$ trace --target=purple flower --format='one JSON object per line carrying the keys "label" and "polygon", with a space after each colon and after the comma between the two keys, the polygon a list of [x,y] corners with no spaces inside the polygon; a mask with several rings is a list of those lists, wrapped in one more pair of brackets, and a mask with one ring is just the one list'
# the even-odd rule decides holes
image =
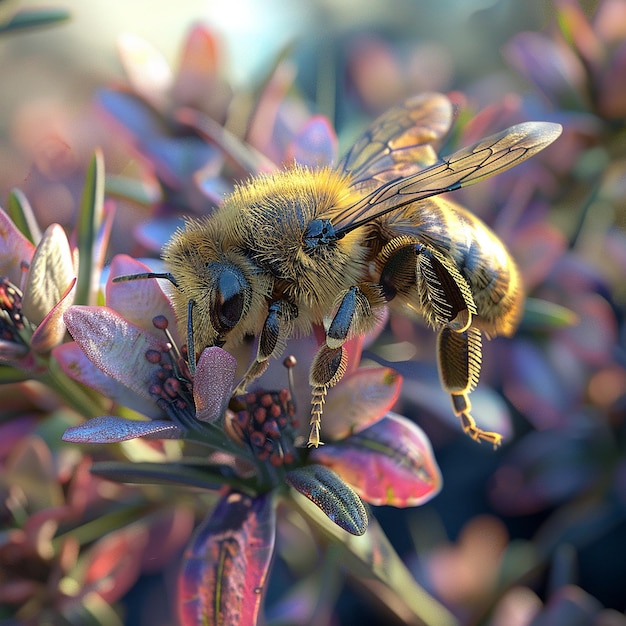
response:
{"label": "purple flower", "polygon": [[[232,397],[236,379],[236,359],[219,347],[206,348],[199,358],[194,379],[189,376],[176,331],[168,331],[175,319],[168,299],[155,280],[114,283],[109,279],[106,288],[106,307],[73,306],[65,313],[65,322],[75,342],[57,347],[53,353],[67,374],[97,390],[118,404],[129,406],[149,419],[132,419],[119,414],[103,415],[67,430],[63,440],[82,443],[106,443],[140,439],[183,439],[197,452],[172,463],[103,464],[94,470],[103,476],[136,482],[175,482],[226,491],[209,517],[200,525],[185,554],[179,584],[179,613],[183,624],[194,624],[218,612],[223,620],[238,613],[243,623],[257,623],[273,550],[278,504],[285,504],[315,527],[320,526],[319,509],[342,530],[331,531],[343,543],[349,534],[364,535],[369,519],[361,500],[377,505],[414,506],[430,500],[441,488],[441,476],[427,438],[417,426],[405,418],[389,412],[400,392],[401,378],[391,368],[357,368],[363,338],[351,340],[347,346],[348,374],[328,395],[324,416],[325,446],[313,451],[306,450],[298,412],[288,390],[265,390],[265,376],[244,396]],[[318,345],[311,336],[290,343],[286,351],[296,353],[305,367]],[[115,257],[109,276],[145,271],[144,266],[128,257]],[[295,386],[296,396],[306,402],[309,392],[308,382]],[[267,381],[274,381],[279,367],[267,371]],[[225,558],[223,569],[215,566]]]}

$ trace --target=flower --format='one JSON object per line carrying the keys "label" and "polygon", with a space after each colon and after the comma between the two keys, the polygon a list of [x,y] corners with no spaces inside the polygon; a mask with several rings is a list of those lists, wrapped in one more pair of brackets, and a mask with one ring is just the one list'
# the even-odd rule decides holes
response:
{"label": "flower", "polygon": [[[220,347],[206,348],[200,356],[193,381],[177,348],[177,331],[162,337],[174,319],[169,301],[154,280],[131,283],[113,283],[110,276],[142,271],[142,265],[127,257],[115,257],[106,288],[106,307],[73,306],[65,313],[65,322],[76,343],[61,345],[53,352],[66,374],[144,413],[149,420],[138,420],[112,414],[95,418],[66,430],[64,441],[87,443],[107,443],[137,438],[186,440],[195,451],[193,457],[167,463],[105,463],[93,469],[102,476],[134,481],[176,482],[216,490],[226,488],[213,512],[201,523],[184,556],[179,583],[179,612],[182,624],[194,624],[218,611],[223,620],[238,614],[245,624],[257,622],[273,550],[278,503],[294,508],[307,519],[313,515],[305,502],[311,501],[348,534],[363,535],[369,519],[360,498],[375,505],[414,506],[430,500],[441,488],[441,477],[429,443],[422,431],[406,418],[389,412],[399,394],[401,378],[387,367],[357,368],[363,339],[350,340],[348,347],[348,374],[328,395],[323,421],[327,445],[312,452],[297,445],[305,439],[299,431],[298,415],[288,390],[266,390],[264,376],[246,395],[232,398],[237,361]],[[318,347],[312,337],[291,342],[287,347],[306,363]],[[308,396],[308,383],[294,388],[297,396]],[[214,569],[215,562],[227,558],[223,569]],[[150,323],[144,318],[157,312]],[[295,491],[308,498],[298,500]],[[340,542],[345,542],[347,535],[339,535]],[[222,603],[215,610],[215,598]],[[250,592],[242,595],[241,585]],[[268,381],[276,374],[269,370]]]}

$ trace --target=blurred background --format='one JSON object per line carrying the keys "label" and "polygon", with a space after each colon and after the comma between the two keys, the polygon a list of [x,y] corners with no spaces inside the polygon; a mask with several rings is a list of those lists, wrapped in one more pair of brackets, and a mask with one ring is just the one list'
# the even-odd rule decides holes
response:
{"label": "blurred background", "polygon": [[[164,204],[176,214],[198,210],[222,188],[208,175],[201,200],[189,181],[200,157],[181,142],[164,147],[144,140],[137,110],[110,95],[127,92],[150,106],[171,141],[188,138],[172,121],[173,102],[198,104],[190,95],[162,96],[171,83],[167,70],[201,72],[183,52],[189,32],[200,22],[211,32],[214,57],[205,60],[214,89],[211,101],[197,106],[276,162],[287,161],[281,140],[313,114],[324,114],[337,131],[340,152],[373,117],[413,93],[434,90],[453,94],[459,117],[446,147],[452,148],[520,121],[536,119],[562,123],[563,139],[527,165],[455,196],[492,226],[509,246],[521,267],[530,300],[520,331],[514,339],[489,342],[485,347],[483,376],[473,399],[475,417],[484,428],[505,432],[505,445],[495,452],[462,436],[438,387],[433,334],[416,324],[394,319],[366,357],[396,367],[406,379],[397,411],[414,419],[430,437],[445,480],[442,492],[430,504],[407,510],[380,507],[374,513],[418,581],[466,624],[521,625],[530,624],[623,624],[626,601],[626,337],[624,333],[626,244],[626,0],[585,1],[561,0],[383,0],[379,1],[183,0],[179,2],[68,0],[56,6],[68,10],[69,20],[44,28],[5,34],[0,40],[0,204],[15,187],[25,192],[42,226],[57,221],[72,230],[88,161],[97,145],[104,150],[110,192],[118,204],[111,251],[154,257],[171,227]],[[385,623],[355,586],[342,593],[329,624]],[[159,572],[141,577],[122,600],[129,624],[150,623],[141,612],[164,582]],[[120,35],[129,33],[151,44],[163,57],[133,75],[129,38],[120,46]],[[272,115],[247,124],[260,99],[272,85],[281,101]],[[278,560],[266,604],[278,603],[291,572]],[[6,12],[41,6],[41,2],[1,2]],[[142,181],[141,193],[120,181]],[[264,124],[273,129],[273,140],[263,139]]]}

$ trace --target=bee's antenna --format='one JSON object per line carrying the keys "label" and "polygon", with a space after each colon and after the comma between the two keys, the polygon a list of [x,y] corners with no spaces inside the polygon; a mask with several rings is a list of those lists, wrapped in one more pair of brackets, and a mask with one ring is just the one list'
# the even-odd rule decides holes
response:
{"label": "bee's antenna", "polygon": [[178,287],[178,283],[172,274],[168,272],[163,273],[151,272],[144,272],[146,273],[141,273],[129,275],[124,275],[118,276],[112,279],[112,282],[116,283],[121,282],[125,282],[133,280],[137,280],[154,278],[159,279],[165,279],[169,281],[176,287]]}
{"label": "bee's antenna", "polygon": [[192,298],[188,301],[187,330],[187,354],[188,364],[191,376],[194,377],[196,370],[196,364],[195,347],[192,315],[195,302]]}

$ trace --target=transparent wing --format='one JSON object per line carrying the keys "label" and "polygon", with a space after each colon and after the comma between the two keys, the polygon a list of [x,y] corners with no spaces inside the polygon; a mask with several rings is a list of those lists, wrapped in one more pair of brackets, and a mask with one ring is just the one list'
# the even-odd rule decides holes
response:
{"label": "transparent wing", "polygon": [[561,133],[562,129],[559,124],[544,122],[527,122],[509,128],[497,134],[489,136],[470,147],[464,148],[445,158],[440,162],[407,177],[399,177],[383,184],[353,205],[340,211],[332,217],[332,221],[337,233],[344,234],[374,219],[408,204],[422,199],[471,185],[497,173],[502,172],[526,160],[553,142]]}
{"label": "transparent wing", "polygon": [[361,135],[340,162],[338,168],[351,174],[352,186],[364,191],[377,189],[383,183],[393,179],[410,175],[438,161],[436,153],[430,144],[438,140],[448,132],[453,119],[453,105],[445,95],[436,93],[426,93],[407,99],[401,104],[390,109],[374,121],[370,127]]}

